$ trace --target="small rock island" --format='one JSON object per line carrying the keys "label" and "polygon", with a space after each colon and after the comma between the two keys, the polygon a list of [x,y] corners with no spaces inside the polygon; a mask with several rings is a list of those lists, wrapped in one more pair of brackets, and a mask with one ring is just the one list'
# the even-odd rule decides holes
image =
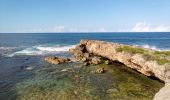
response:
{"label": "small rock island", "polygon": [[[47,57],[45,59],[46,61],[51,63],[54,64],[58,64],[68,62],[83,62],[85,66],[93,64],[95,65],[103,63],[108,64],[110,64],[114,62],[114,61],[119,62],[125,65],[130,68],[135,70],[149,77],[153,77],[165,83],[165,86],[155,95],[154,100],[169,100],[170,98],[169,94],[170,92],[170,83],[169,85],[170,79],[170,51],[156,51],[151,49],[147,49],[140,47],[115,43],[102,41],[94,40],[81,40],[79,44],[74,48],[69,49],[69,53],[73,54],[74,56],[73,58]],[[105,72],[105,68],[100,68],[93,72],[95,73],[103,73]]]}

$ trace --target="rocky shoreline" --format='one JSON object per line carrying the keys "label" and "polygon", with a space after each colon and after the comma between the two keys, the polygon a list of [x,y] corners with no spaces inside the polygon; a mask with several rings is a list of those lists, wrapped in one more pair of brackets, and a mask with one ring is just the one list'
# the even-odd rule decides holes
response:
{"label": "rocky shoreline", "polygon": [[[119,62],[147,76],[154,77],[158,78],[159,79],[164,82],[165,82],[165,87],[164,87],[155,95],[154,100],[166,100],[170,99],[170,96],[166,95],[170,92],[169,82],[170,76],[169,68],[170,70],[170,63],[169,65],[170,59],[170,52],[161,52],[134,46],[126,45],[115,43],[101,41],[93,40],[81,40],[80,43],[76,47],[69,50],[69,53],[73,54],[74,56],[73,58],[47,57],[44,59],[48,62],[54,64],[58,64],[68,62],[83,62],[85,66],[93,64],[95,65],[103,63],[107,64],[111,64],[114,60],[115,61]],[[104,73],[105,69],[104,68],[100,68],[93,72],[98,73]]]}

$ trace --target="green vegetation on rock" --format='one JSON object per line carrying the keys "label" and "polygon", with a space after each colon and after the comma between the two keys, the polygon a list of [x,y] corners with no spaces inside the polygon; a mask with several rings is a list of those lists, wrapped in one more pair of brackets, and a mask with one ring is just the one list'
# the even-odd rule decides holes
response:
{"label": "green vegetation on rock", "polygon": [[145,60],[152,61],[156,61],[159,65],[163,65],[169,63],[170,63],[170,51],[159,51],[147,50],[142,48],[136,47],[127,46],[123,46],[115,49],[117,50],[115,51],[120,52],[126,52],[132,54],[142,54],[145,59]]}
{"label": "green vegetation on rock", "polygon": [[116,49],[117,52],[124,52],[122,51],[134,54],[139,53],[140,54],[144,54],[148,53],[148,51],[141,48],[137,48],[128,46],[123,46]]}

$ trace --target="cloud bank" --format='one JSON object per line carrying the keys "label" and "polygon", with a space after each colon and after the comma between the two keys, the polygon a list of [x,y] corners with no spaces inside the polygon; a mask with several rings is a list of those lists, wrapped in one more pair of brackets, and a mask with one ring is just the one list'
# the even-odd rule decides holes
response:
{"label": "cloud bank", "polygon": [[170,26],[164,25],[155,25],[149,24],[145,22],[140,22],[136,23],[136,24],[132,29],[131,31],[134,32],[170,32]]}
{"label": "cloud bank", "polygon": [[114,27],[108,27],[104,26],[106,27],[101,26],[97,27],[84,28],[80,27],[68,27],[63,25],[59,25],[51,27],[47,27],[35,28],[21,29],[14,32],[21,33],[25,33],[23,32],[32,33],[46,33],[44,32],[49,33],[47,32],[56,33],[75,32],[170,32],[170,24],[169,26],[167,25],[162,24],[160,25],[156,25],[150,24],[146,22],[138,22],[133,26],[132,24],[132,27],[128,27],[122,26],[120,28],[120,26],[116,28],[116,26]]}

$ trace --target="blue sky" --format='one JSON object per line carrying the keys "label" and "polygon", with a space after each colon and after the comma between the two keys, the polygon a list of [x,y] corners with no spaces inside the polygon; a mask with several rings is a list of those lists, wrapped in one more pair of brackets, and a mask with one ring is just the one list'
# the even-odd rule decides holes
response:
{"label": "blue sky", "polygon": [[132,32],[130,31],[137,32],[166,31],[170,31],[170,0],[0,0],[0,33],[7,32],[47,32],[128,32]]}

